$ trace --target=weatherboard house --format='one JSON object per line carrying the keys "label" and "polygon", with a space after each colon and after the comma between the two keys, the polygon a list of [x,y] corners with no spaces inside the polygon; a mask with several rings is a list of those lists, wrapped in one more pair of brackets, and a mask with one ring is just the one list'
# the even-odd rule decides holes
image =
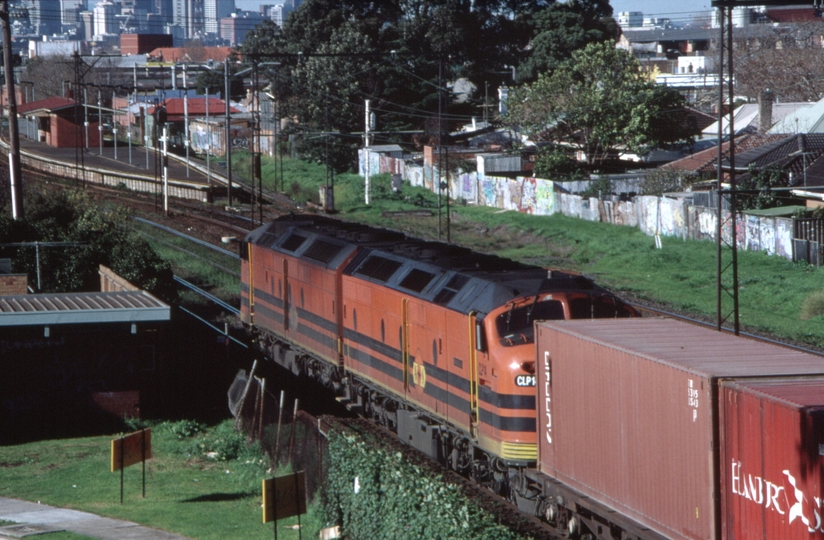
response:
{"label": "weatherboard house", "polygon": [[83,125],[86,120],[86,109],[72,99],[57,96],[27,103],[17,107],[18,127],[20,136],[58,148],[67,148],[91,146],[95,147],[99,145],[100,132],[98,128],[98,117],[96,109],[88,108],[88,126]]}

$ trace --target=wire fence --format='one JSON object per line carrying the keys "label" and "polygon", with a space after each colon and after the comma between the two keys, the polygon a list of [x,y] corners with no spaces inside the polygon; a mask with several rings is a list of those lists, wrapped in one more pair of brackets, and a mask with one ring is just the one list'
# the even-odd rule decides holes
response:
{"label": "wire fence", "polygon": [[244,370],[239,371],[229,390],[229,407],[235,419],[235,427],[246,433],[250,440],[259,441],[274,468],[290,465],[293,471],[304,471],[306,480],[306,493],[309,500],[313,499],[324,481],[328,462],[328,444],[326,436],[330,428],[323,421],[299,409],[297,398],[287,404],[284,391],[275,392],[267,388],[266,379],[256,377],[254,365],[248,376]]}

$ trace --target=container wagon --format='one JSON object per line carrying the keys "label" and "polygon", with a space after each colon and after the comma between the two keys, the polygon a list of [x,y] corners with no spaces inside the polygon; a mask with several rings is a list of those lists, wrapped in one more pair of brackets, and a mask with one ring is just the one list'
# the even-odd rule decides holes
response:
{"label": "container wagon", "polygon": [[537,468],[519,471],[512,483],[519,508],[542,517],[568,536],[590,535],[600,539],[633,538],[788,540],[822,538],[822,461],[824,454],[824,358],[670,319],[636,318],[615,320],[543,321],[536,323],[536,369],[538,389],[538,430],[539,452]]}

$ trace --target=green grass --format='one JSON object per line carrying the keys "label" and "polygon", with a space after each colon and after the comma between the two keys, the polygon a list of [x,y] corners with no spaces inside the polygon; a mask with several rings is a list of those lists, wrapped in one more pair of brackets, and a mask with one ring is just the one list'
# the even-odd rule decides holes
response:
{"label": "green grass", "polygon": [[[227,421],[195,436],[179,438],[168,423],[154,426],[152,436],[154,457],[146,463],[146,499],[141,496],[141,465],[134,465],[124,470],[125,502],[120,505],[120,472],[109,473],[111,436],[47,441],[0,447],[0,495],[86,511],[113,518],[122,519],[200,539],[247,538],[272,538],[273,523],[261,524],[260,479],[274,475],[265,471],[267,466],[260,453],[243,445],[237,457],[226,461],[210,460],[203,455],[204,449],[219,448],[232,438],[231,422]],[[319,504],[311,504],[308,515],[302,516],[303,533],[306,538],[316,537],[323,524]],[[278,522],[278,538],[298,538],[298,532],[287,527],[298,523],[295,517]]]}
{"label": "green grass", "polygon": [[[136,222],[132,225],[150,245],[160,257],[171,263],[175,274],[193,283],[225,301],[235,304],[239,304],[240,290],[239,274],[240,270],[240,259],[233,258],[151,226]],[[232,246],[226,246],[228,250],[232,250]]]}

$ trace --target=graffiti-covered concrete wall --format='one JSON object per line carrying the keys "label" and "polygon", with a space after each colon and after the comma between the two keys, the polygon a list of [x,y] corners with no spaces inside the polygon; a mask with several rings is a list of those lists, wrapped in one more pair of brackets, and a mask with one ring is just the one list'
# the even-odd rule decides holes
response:
{"label": "graffiti-covered concrete wall", "polygon": [[[538,215],[563,214],[567,216],[619,225],[637,227],[646,234],[685,239],[715,241],[717,230],[716,208],[691,205],[684,197],[635,196],[629,201],[600,200],[562,192],[553,181],[527,177],[496,177],[475,172],[462,173],[449,176],[449,195],[456,200],[461,199],[468,203]],[[736,240],[738,249],[764,252],[793,260],[793,223],[791,218],[746,215],[740,214],[736,222]],[[436,167],[408,161],[401,167],[394,158],[377,159],[370,155],[373,174],[384,172],[399,174],[412,185],[436,191],[438,180],[445,181],[446,175],[440,177]],[[725,240],[731,242],[732,236],[729,213],[725,211],[722,217],[724,226],[722,232]],[[365,163],[361,152],[361,167]]]}

